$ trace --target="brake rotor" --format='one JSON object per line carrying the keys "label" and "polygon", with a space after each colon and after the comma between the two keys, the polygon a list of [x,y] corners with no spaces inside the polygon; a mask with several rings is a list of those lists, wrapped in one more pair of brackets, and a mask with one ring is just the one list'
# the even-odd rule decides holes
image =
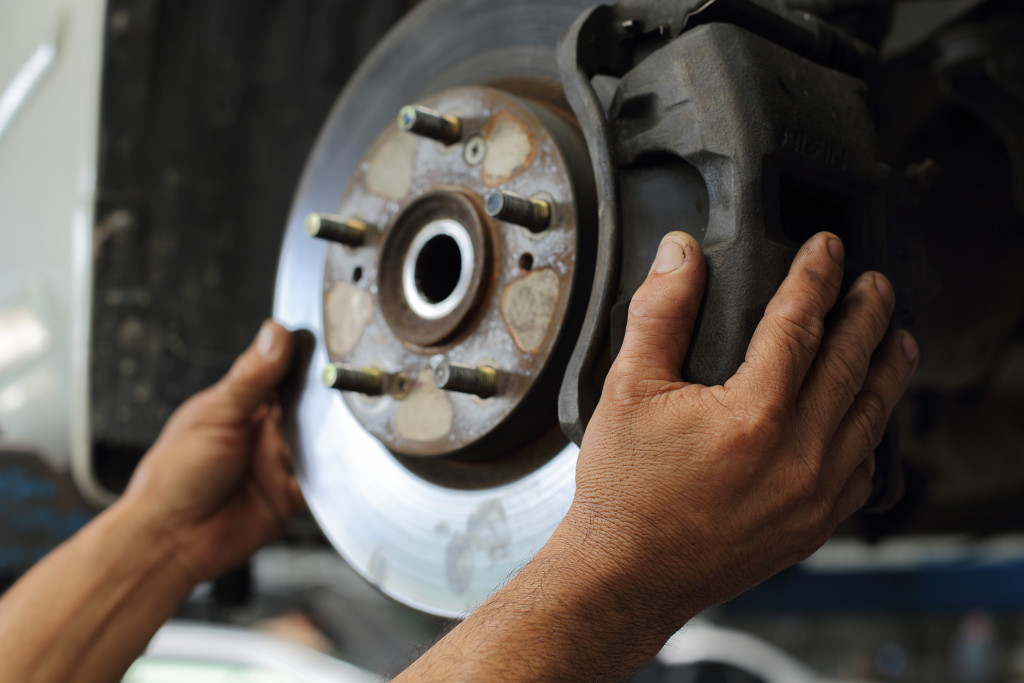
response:
{"label": "brake rotor", "polygon": [[[277,276],[275,317],[289,327],[311,331],[316,341],[290,413],[290,436],[299,479],[313,515],[336,548],[356,570],[382,591],[408,605],[445,617],[465,614],[495,590],[546,541],[572,502],[576,450],[558,430],[553,399],[579,322],[593,264],[588,249],[596,209],[585,147],[558,86],[555,50],[560,35],[589,3],[573,1],[463,3],[459,0],[437,0],[423,4],[391,31],[359,70],[329,116],[309,160],[293,204]],[[457,123],[457,129],[416,136],[393,124],[400,109],[413,103]],[[313,213],[312,231],[333,225],[335,242],[311,238],[305,224]],[[508,210],[532,206],[535,213]]]}

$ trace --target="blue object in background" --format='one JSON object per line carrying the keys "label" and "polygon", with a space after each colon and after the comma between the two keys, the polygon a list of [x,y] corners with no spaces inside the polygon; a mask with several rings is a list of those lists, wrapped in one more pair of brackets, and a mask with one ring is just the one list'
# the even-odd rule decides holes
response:
{"label": "blue object in background", "polygon": [[0,590],[14,580],[51,550],[76,532],[93,517],[93,512],[85,506],[67,475],[53,471],[46,463],[31,452],[16,450],[0,450]]}
{"label": "blue object in background", "polygon": [[978,609],[994,612],[1018,612],[1024,608],[1024,560],[995,561],[987,558],[971,558],[965,550],[965,559],[939,563],[931,562],[900,570],[830,571],[809,570],[798,566],[785,571],[734,599],[725,608],[731,612],[830,614],[907,613],[925,612],[956,613]]}

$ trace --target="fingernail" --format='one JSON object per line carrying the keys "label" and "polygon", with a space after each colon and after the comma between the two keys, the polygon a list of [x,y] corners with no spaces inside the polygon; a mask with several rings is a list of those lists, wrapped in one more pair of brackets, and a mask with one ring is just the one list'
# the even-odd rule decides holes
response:
{"label": "fingernail", "polygon": [[276,354],[277,348],[277,337],[271,321],[266,321],[262,326],[257,336],[256,348],[259,354],[265,357],[270,357]]}
{"label": "fingernail", "polygon": [[654,266],[655,273],[666,273],[677,269],[685,263],[685,255],[681,246],[670,238],[661,243],[657,255]]}
{"label": "fingernail", "polygon": [[874,285],[877,291],[886,303],[891,305],[894,300],[894,294],[892,286],[888,279],[878,273],[873,276]]}
{"label": "fingernail", "polygon": [[828,247],[830,255],[836,263],[841,265],[844,263],[845,251],[842,242],[837,238],[831,236],[828,240]]}
{"label": "fingernail", "polygon": [[917,360],[919,353],[919,348],[913,336],[908,332],[904,331],[902,334],[902,344],[905,355],[910,362],[914,362]]}

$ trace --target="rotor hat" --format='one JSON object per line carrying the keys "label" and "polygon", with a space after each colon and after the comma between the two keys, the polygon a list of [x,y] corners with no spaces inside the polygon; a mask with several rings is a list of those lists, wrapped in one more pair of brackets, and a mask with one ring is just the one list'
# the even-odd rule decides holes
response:
{"label": "rotor hat", "polygon": [[[562,330],[570,322],[572,293],[579,284],[577,258],[580,221],[590,214],[580,210],[575,177],[588,169],[585,146],[578,130],[551,106],[487,86],[454,88],[423,99],[419,111],[458,112],[464,140],[458,147],[409,130],[407,125],[388,125],[365,155],[335,213],[357,216],[377,230],[356,247],[331,245],[326,258],[323,317],[327,350],[331,363],[380,368],[386,375],[409,377],[408,391],[344,392],[342,396],[360,423],[393,453],[403,457],[457,457],[463,460],[504,460],[512,457],[556,419],[554,400],[567,348]],[[463,391],[460,384],[435,384],[433,377],[439,364],[491,368],[499,379],[491,391]],[[467,477],[460,467],[438,464],[429,475],[417,465],[416,472],[446,486],[466,486]],[[514,211],[488,212],[487,201],[496,195],[510,204],[525,202],[527,212],[543,212],[543,228]],[[525,464],[510,468],[473,472],[473,482],[499,480],[522,473]],[[537,466],[536,454],[519,459]]]}

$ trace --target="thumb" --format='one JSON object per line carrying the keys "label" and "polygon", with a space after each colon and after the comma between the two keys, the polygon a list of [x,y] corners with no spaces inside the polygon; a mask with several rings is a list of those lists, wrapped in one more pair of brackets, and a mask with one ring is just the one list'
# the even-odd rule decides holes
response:
{"label": "thumb", "polygon": [[701,248],[693,237],[683,232],[671,232],[662,239],[656,259],[646,280],[634,295],[630,305],[625,336],[617,361],[635,366],[642,378],[677,382],[688,350],[695,320],[699,312],[705,285],[705,262]]}
{"label": "thumb", "polygon": [[254,341],[249,347],[235,362],[227,374],[218,383],[216,389],[226,396],[227,402],[243,416],[247,416],[268,399],[287,373],[293,353],[294,343],[291,333],[281,326],[271,320],[267,320],[262,326]]}

